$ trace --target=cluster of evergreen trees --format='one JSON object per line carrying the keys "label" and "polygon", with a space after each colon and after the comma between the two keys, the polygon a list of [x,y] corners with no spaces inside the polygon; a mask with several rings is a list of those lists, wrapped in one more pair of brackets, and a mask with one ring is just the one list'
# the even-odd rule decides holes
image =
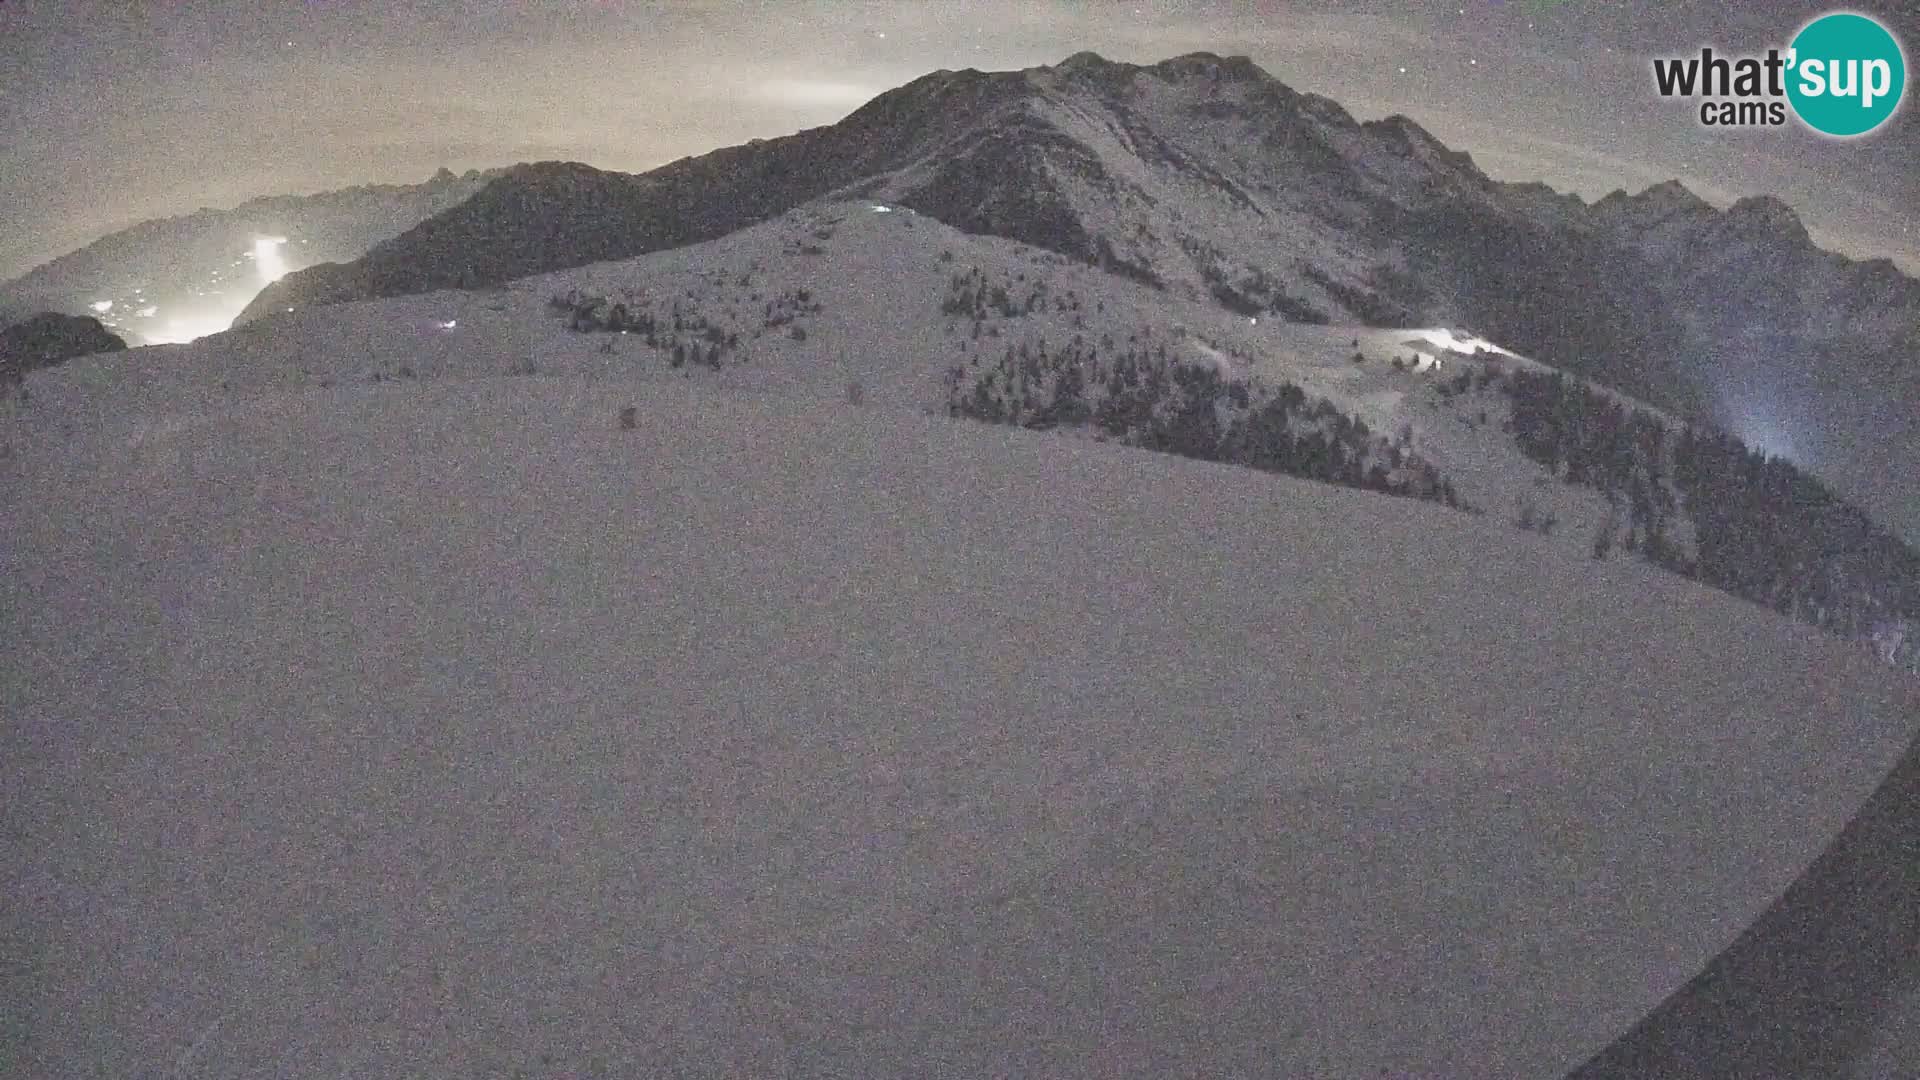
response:
{"label": "cluster of evergreen trees", "polygon": [[1677,441],[1675,478],[1695,528],[1700,580],[1848,637],[1869,638],[1891,623],[1920,624],[1920,555],[1789,462],[1748,448],[1728,434],[1687,429]]}
{"label": "cluster of evergreen trees", "polygon": [[[586,295],[572,289],[548,301],[551,309],[566,316],[573,332],[629,334],[639,337],[647,347],[663,352],[674,369],[694,363],[718,371],[737,351],[741,341],[737,331],[725,331],[697,312],[684,308],[677,299],[665,317],[657,317],[648,306],[610,301],[605,297]],[[769,305],[769,318],[774,309]]]}
{"label": "cluster of evergreen trees", "polygon": [[[1920,555],[1791,463],[1749,448],[1729,434],[1686,427],[1676,434],[1657,415],[1629,408],[1582,382],[1554,374],[1515,371],[1503,383],[1513,402],[1511,429],[1519,449],[1566,481],[1598,489],[1628,513],[1624,548],[1653,563],[1846,638],[1875,641],[1890,661],[1912,663],[1920,647],[1920,602]],[[1677,520],[1689,526],[1693,551],[1689,557],[1672,538]],[[1613,542],[1609,536],[1596,538],[1596,554]]]}
{"label": "cluster of evergreen trees", "polygon": [[[1627,515],[1620,546],[1654,563],[1691,576],[1692,564],[1674,538],[1673,529],[1678,510],[1672,479],[1676,465],[1666,426],[1656,415],[1633,408],[1562,374],[1520,369],[1507,374],[1502,384],[1512,401],[1510,430],[1520,451],[1568,483],[1596,488]],[[1596,551],[1603,553],[1616,542],[1612,526],[1595,539]]]}
{"label": "cluster of evergreen trees", "polygon": [[1185,363],[1170,356],[1165,344],[1150,345],[1134,340],[1104,356],[1094,344],[1077,334],[1064,348],[1050,353],[1044,340],[1008,346],[998,361],[983,364],[977,352],[971,364],[955,365],[946,376],[950,415],[1040,429],[1058,426],[1090,426],[1126,444],[1185,456],[1460,506],[1451,482],[1409,449],[1406,437],[1386,438],[1324,400],[1310,401],[1300,386],[1228,380],[1214,366]]}
{"label": "cluster of evergreen trees", "polygon": [[996,315],[1005,320],[1047,311],[1058,313],[1079,313],[1083,306],[1075,290],[1053,290],[1042,277],[1029,280],[1024,272],[990,281],[977,266],[965,272],[953,274],[940,310],[943,315],[969,318],[977,322]]}
{"label": "cluster of evergreen trees", "polygon": [[786,291],[764,302],[762,329],[774,329],[790,325],[803,316],[817,314],[822,311],[822,306],[809,289],[799,288]]}
{"label": "cluster of evergreen trees", "polygon": [[659,325],[649,309],[634,309],[624,302],[611,302],[604,296],[589,296],[574,289],[565,294],[553,297],[549,302],[550,308],[569,317],[569,329],[575,332],[626,332],[652,336],[657,334]]}
{"label": "cluster of evergreen trees", "polygon": [[1262,266],[1242,265],[1230,268],[1228,259],[1218,247],[1190,237],[1181,237],[1181,246],[1199,272],[1215,301],[1228,310],[1242,316],[1277,315],[1290,321],[1325,325],[1331,321],[1327,314],[1288,294],[1283,286]]}

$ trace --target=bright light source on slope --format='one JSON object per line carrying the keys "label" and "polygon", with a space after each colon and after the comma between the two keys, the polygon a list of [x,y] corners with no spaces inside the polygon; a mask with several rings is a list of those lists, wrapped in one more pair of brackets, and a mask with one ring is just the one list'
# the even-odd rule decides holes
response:
{"label": "bright light source on slope", "polygon": [[114,302],[112,300],[94,301],[90,306],[93,311],[97,313],[104,314],[111,310]]}
{"label": "bright light source on slope", "polygon": [[277,281],[290,271],[278,248],[287,243],[286,237],[255,236],[252,254],[263,286]]}
{"label": "bright light source on slope", "polygon": [[438,323],[439,327],[444,330],[449,330],[454,329],[457,325],[457,320],[447,320]]}
{"label": "bright light source on slope", "polygon": [[148,332],[147,336],[157,344],[173,344],[190,342],[228,329],[232,319],[215,313],[195,316],[173,317],[168,319],[164,331],[157,333]]}
{"label": "bright light source on slope", "polygon": [[1509,356],[1515,355],[1486,339],[1469,334],[1459,335],[1449,328],[1419,330],[1416,335],[1438,346],[1444,350],[1455,351],[1466,354],[1471,354],[1482,349]]}
{"label": "bright light source on slope", "polygon": [[871,207],[873,212],[880,213],[888,213],[892,212],[892,207],[876,204]]}
{"label": "bright light source on slope", "polygon": [[1731,430],[1743,443],[1770,456],[1804,463],[1794,426],[1768,396],[1756,388],[1748,387],[1725,392],[1732,398],[1723,409],[1729,417]]}

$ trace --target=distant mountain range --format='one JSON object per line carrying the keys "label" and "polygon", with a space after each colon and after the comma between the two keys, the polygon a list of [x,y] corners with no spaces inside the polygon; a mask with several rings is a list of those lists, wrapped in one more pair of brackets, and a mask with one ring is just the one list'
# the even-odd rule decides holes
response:
{"label": "distant mountain range", "polygon": [[[29,443],[118,416],[200,416],[223,401],[394,382],[541,375],[645,386],[694,380],[727,395],[810,400],[822,408],[853,401],[1041,430],[1440,503],[1587,558],[1653,565],[1868,645],[1891,664],[1920,664],[1920,555],[1801,471],[1620,393],[1558,371],[1457,327],[1324,325],[1247,314],[1005,238],[966,233],[884,200],[824,200],[712,241],[516,279],[488,289],[449,290],[284,312],[180,348],[163,364],[76,363],[33,380]],[[125,438],[144,442],[139,420]]]}
{"label": "distant mountain range", "polygon": [[1675,182],[1588,203],[1538,185],[1499,183],[1402,116],[1365,123],[1238,60],[1201,53],[1139,67],[1084,54],[1024,73],[939,72],[880,97],[839,124],[627,175],[556,162],[149,223],[36,271],[0,311],[93,309],[138,323],[196,309],[223,328],[232,302],[317,251],[331,259],[268,283],[234,329],[127,353],[100,318],[45,313],[0,331],[0,487],[19,520],[0,618],[25,677],[0,683],[29,751],[0,755],[0,785],[29,810],[14,891],[51,916],[16,967],[40,1024],[0,1073],[128,1075],[159,1059],[184,1072],[569,1072],[906,1073],[1503,1076],[1842,1075],[1871,1035],[1890,1061],[1913,1041],[1914,686],[1867,661],[1920,673],[1920,551],[1753,435],[1784,420],[1899,510],[1920,467],[1915,283],[1887,264],[1824,253],[1778,199],[1712,207]]}
{"label": "distant mountain range", "polygon": [[[1588,203],[1537,184],[1499,183],[1403,115],[1360,124],[1335,101],[1290,89],[1244,58],[1197,53],[1142,67],[1080,53],[1057,65],[1012,72],[938,71],[881,95],[837,124],[716,151],[633,176],[560,161],[308,196],[271,198],[126,229],[0,287],[0,311],[93,313],[132,343],[177,340],[296,307],[473,286],[710,240],[817,199],[874,196],[970,232],[1014,238],[1188,297],[1306,322],[1468,326],[1517,350],[1686,414],[1710,418],[1760,446],[1856,475],[1872,474],[1886,445],[1920,442],[1920,284],[1883,259],[1858,261],[1817,248],[1791,208],[1771,197],[1746,198],[1720,211],[1675,182]],[[291,274],[271,285],[246,260],[257,236],[283,236]],[[1920,514],[1900,524],[1920,535]]]}
{"label": "distant mountain range", "polygon": [[412,185],[369,185],[316,194],[262,197],[228,210],[203,209],[191,215],[149,221],[112,234],[0,286],[0,325],[42,311],[95,316],[134,343],[175,340],[222,329],[265,283],[262,267],[253,262],[261,245],[290,267],[357,258],[377,243],[461,203],[502,173],[498,170],[454,173],[444,169],[426,182]]}
{"label": "distant mountain range", "polygon": [[1794,212],[1775,198],[1750,198],[1719,211],[1674,182],[1588,204],[1537,184],[1498,183],[1403,115],[1360,124],[1333,100],[1293,91],[1246,59],[1198,53],[1143,67],[1080,53],[1055,66],[1014,72],[939,71],[882,95],[835,125],[716,151],[634,176],[567,162],[513,167],[476,194],[345,263],[314,266],[267,288],[240,319],[321,303],[501,283],[521,276],[709,240],[820,197],[874,197],[913,209],[967,231],[1013,238],[1189,296],[1207,296],[1234,310],[1313,322],[1467,325],[1518,350],[1682,411],[1712,414],[1737,430],[1742,404],[1728,389],[1725,364],[1783,387],[1817,364],[1841,397],[1893,371],[1910,380],[1920,348],[1920,285],[1883,259],[1860,262],[1815,248]]}
{"label": "distant mountain range", "polygon": [[[540,275],[670,251],[715,260],[703,245],[779,223],[741,267],[723,314],[695,301],[720,282],[689,282],[662,308],[656,267],[560,303],[578,325],[635,332],[681,365],[725,367],[739,343],[816,307],[828,236],[789,235],[803,207],[840,221],[851,204],[908,210],[969,235],[1014,241],[1156,296],[1126,322],[1081,311],[1054,337],[966,351],[945,407],[956,414],[1035,426],[1087,426],[1138,444],[1452,502],[1455,476],[1472,508],[1515,516],[1529,530],[1555,519],[1573,544],[1611,546],[1839,632],[1907,652],[1920,603],[1916,554],[1806,476],[1767,461],[1769,425],[1813,433],[1844,493],[1870,492],[1874,512],[1920,534],[1897,468],[1920,469],[1920,285],[1883,260],[1861,262],[1818,249],[1786,204],[1760,196],[1717,210],[1676,182],[1588,203],[1538,184],[1498,183],[1404,116],[1359,123],[1334,101],[1293,91],[1245,59],[1197,53],[1142,67],[1080,53],[1055,66],[1013,72],[939,71],[882,95],[837,124],[689,158],[637,176],[554,162],[325,198],[357,207],[362,239],[414,212],[417,221],[352,259],[315,264],[267,286],[238,318],[252,336],[342,302],[499,287]],[[897,261],[918,248],[855,256],[833,271],[900,294],[844,345],[885,358],[938,356],[925,335],[964,310],[977,336],[990,313],[1025,318],[1065,288],[1064,266],[947,281],[944,273],[903,294]],[[1477,340],[1630,395],[1626,404],[1532,371],[1465,373],[1429,403],[1475,434],[1463,445],[1396,435],[1404,423],[1429,424],[1397,377],[1372,375],[1392,360],[1435,364],[1457,340]],[[1334,404],[1226,390],[1179,373],[1199,357],[1222,377],[1301,383]],[[1219,318],[1326,328],[1330,334],[1225,336]],[[445,342],[408,339],[383,371],[415,371]],[[1528,470],[1586,492],[1574,503],[1534,492]],[[220,218],[222,228],[265,227],[264,200]],[[799,258],[764,296],[756,265]],[[449,329],[492,318],[490,307],[429,320]],[[1682,430],[1704,419],[1740,437],[1746,446]],[[1473,481],[1489,454],[1508,463]],[[252,377],[225,364],[220,385]],[[532,358],[489,359],[515,371]]]}

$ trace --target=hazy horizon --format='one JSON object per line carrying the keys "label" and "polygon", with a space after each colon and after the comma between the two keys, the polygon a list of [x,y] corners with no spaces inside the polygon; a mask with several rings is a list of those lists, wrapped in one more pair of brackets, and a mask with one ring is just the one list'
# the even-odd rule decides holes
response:
{"label": "hazy horizon", "polygon": [[[485,0],[448,4],[204,5],[191,12],[85,0],[75,3],[17,2],[0,6],[0,27],[17,62],[0,76],[0,126],[16,149],[0,170],[0,279],[8,279],[128,225],[272,195],[305,194],[373,183],[418,183],[434,173],[557,159],[638,172],[690,155],[833,123],[876,95],[939,68],[1017,69],[1058,62],[1078,50],[1143,64],[1198,50],[1249,57],[1287,85],[1333,98],[1362,119],[1405,113],[1498,180],[1539,181],[1588,200],[1677,178],[1714,205],[1771,193],[1795,208],[1820,244],[1856,258],[1890,257],[1909,274],[1920,273],[1920,149],[1910,107],[1874,135],[1844,143],[1798,127],[1727,133],[1701,127],[1685,103],[1662,101],[1653,91],[1649,59],[1714,45],[1733,52],[1784,43],[1818,4],[1677,5],[1633,14],[1576,4],[1465,3],[1396,14],[1336,4],[1139,3],[1102,8],[1076,4],[901,4],[824,0],[779,5],[684,3],[642,11],[567,4],[532,10]],[[1920,38],[1920,15],[1880,8],[1891,24]]]}

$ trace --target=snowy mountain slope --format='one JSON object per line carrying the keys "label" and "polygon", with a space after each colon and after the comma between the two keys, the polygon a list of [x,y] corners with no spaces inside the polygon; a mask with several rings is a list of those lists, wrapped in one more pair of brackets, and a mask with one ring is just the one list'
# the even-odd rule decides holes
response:
{"label": "snowy mountain slope", "polygon": [[1912,1062],[1920,1059],[1920,973],[1907,972],[1889,997],[1869,1034],[1867,1047],[1853,1063],[1851,1075],[1859,1080],[1900,1080],[1911,1071]]}
{"label": "snowy mountain slope", "polygon": [[[995,238],[969,236],[915,215],[862,203],[825,204],[712,242],[518,281],[500,288],[473,292],[450,291],[279,314],[188,345],[137,350],[122,364],[78,367],[63,380],[39,384],[29,417],[59,417],[67,406],[81,412],[60,423],[112,424],[112,414],[193,410],[209,396],[296,385],[406,377],[462,377],[514,373],[613,375],[677,381],[695,377],[743,392],[764,390],[840,398],[849,378],[861,378],[880,400],[926,410],[937,405],[942,358],[958,354],[964,335],[944,324],[938,306],[956,266],[989,266],[1008,282],[1059,277],[1062,292],[1082,288],[1088,297],[1114,296],[1116,325],[1161,321],[1164,299],[1037,249]],[[575,333],[550,301],[569,292],[623,302],[661,324],[655,347],[636,334]],[[680,369],[671,365],[671,346],[721,347],[725,359],[717,372],[697,358]],[[1050,310],[1033,317],[1071,325]],[[671,329],[677,311],[686,325]]]}
{"label": "snowy mountain slope", "polygon": [[[19,513],[7,535],[4,785],[19,856],[5,863],[16,954],[4,977],[30,1019],[8,1042],[9,1072],[230,1075],[1036,1074],[1555,1075],[1589,1057],[1728,943],[1828,841],[1913,735],[1914,691],[1814,633],[1644,567],[1594,563],[1447,511],[1118,447],[676,378],[487,377],[275,387],[205,405],[158,441],[132,449],[108,426],[23,446],[0,463],[0,492]],[[29,377],[54,401],[72,365]]]}
{"label": "snowy mountain slope", "polygon": [[[1300,393],[1296,420],[1347,446],[1351,470],[1309,448],[1281,456],[1277,471],[1441,500],[1488,516],[1490,523],[1535,531],[1571,552],[1649,559],[1876,647],[1897,661],[1919,647],[1920,581],[1912,556],[1853,517],[1795,523],[1791,541],[1770,504],[1748,507],[1740,519],[1702,518],[1720,501],[1772,491],[1776,479],[1749,476],[1735,453],[1725,489],[1682,491],[1689,466],[1679,419],[1604,388],[1569,387],[1620,415],[1584,417],[1537,406],[1552,370],[1457,328],[1322,326],[1235,314],[1203,299],[1185,299],[1010,240],[965,234],[899,206],[866,201],[821,203],[709,243],[544,275],[483,292],[446,292],[283,313],[179,350],[144,350],[109,365],[84,365],[40,386],[17,437],[61,439],[67,429],[116,429],[130,442],[189,419],[206,405],[274,386],[511,373],[702,381],[742,392],[842,401],[853,387],[874,404],[959,413],[1176,450],[1132,421],[1094,415],[1120,369],[1207,368],[1250,388],[1255,411],[1274,394]],[[1081,416],[1064,424],[1045,401],[1070,365],[1087,388]],[[1553,442],[1567,424],[1605,436],[1587,451]],[[1766,519],[1765,550],[1748,551],[1755,516]],[[1219,433],[1202,435],[1190,456],[1213,457]],[[1696,527],[1705,519],[1714,531],[1703,550]],[[1795,491],[1795,508],[1828,496]],[[1768,577],[1749,579],[1755,561],[1766,561]]]}
{"label": "snowy mountain slope", "polygon": [[[500,283],[531,274],[706,241],[823,198],[866,197],[908,207],[969,232],[1009,237],[1245,314],[1266,313],[1319,322],[1470,324],[1637,388],[1684,401],[1688,391],[1661,366],[1679,332],[1657,298],[1635,287],[1647,275],[1627,249],[1595,252],[1592,241],[1530,217],[1533,200],[1505,197],[1503,188],[1403,116],[1361,125],[1330,99],[1294,92],[1245,59],[1197,53],[1146,66],[1114,63],[1084,52],[1058,65],[1017,72],[939,71],[882,95],[835,125],[723,150],[632,177],[572,163],[549,163],[512,170],[471,201],[383,244],[351,264],[312,268],[265,291],[241,321],[286,308]],[[1525,283],[1526,300],[1516,300],[1509,283]]]}
{"label": "snowy mountain slope", "polygon": [[[525,373],[701,379],[742,392],[796,393],[837,401],[853,382],[875,403],[926,410],[942,408],[941,379],[951,366],[990,364],[1016,348],[1060,351],[1078,341],[1111,352],[1155,350],[1177,363],[1212,363],[1230,378],[1290,382],[1385,434],[1406,430],[1406,443],[1458,477],[1463,500],[1509,521],[1522,495],[1569,526],[1561,541],[1583,552],[1608,511],[1597,493],[1553,486],[1499,428],[1507,407],[1501,393],[1483,386],[1456,399],[1435,396],[1439,383],[1482,366],[1470,355],[1472,347],[1445,330],[1330,327],[1237,316],[1205,301],[1181,299],[1016,242],[966,234],[902,208],[866,201],[823,204],[706,244],[535,277],[480,293],[449,292],[283,314],[186,347],[141,351],[133,362],[73,373],[71,395],[47,383],[31,415],[90,428],[113,423],[110,412],[150,418],[271,385]],[[607,300],[594,317],[604,323],[618,302],[631,320],[653,319],[653,348],[644,333],[574,333],[549,301],[569,295]],[[955,310],[956,281],[978,275],[982,317]],[[1529,363],[1500,349],[1502,362],[1518,367]],[[1395,356],[1405,357],[1410,370],[1393,370]],[[67,401],[85,417],[66,417]],[[1354,365],[1355,350],[1372,359]]]}
{"label": "snowy mountain slope", "polygon": [[1818,248],[1792,210],[1776,199],[1756,196],[1717,211],[1675,183],[1630,197],[1620,192],[1593,205],[1586,228],[1645,254],[1652,286],[1665,295],[1707,297],[1713,302],[1674,305],[1688,327],[1689,351],[1717,423],[1770,450],[1815,465],[1909,536],[1920,536],[1920,512],[1899,478],[1915,473],[1920,437],[1920,284],[1885,259],[1857,261]]}
{"label": "snowy mountain slope", "polygon": [[1760,196],[1741,199],[1718,211],[1677,182],[1668,182],[1633,196],[1618,191],[1592,205],[1586,225],[1648,253],[1669,291],[1687,287],[1710,291],[1722,302],[1687,312],[1711,332],[1726,334],[1758,326],[1813,342],[1870,341],[1913,348],[1920,325],[1920,283],[1904,275],[1888,260],[1855,260],[1817,248],[1795,211],[1777,198]]}
{"label": "snowy mountain slope", "polygon": [[1195,53],[1148,65],[1118,64],[1084,52],[1055,65],[1013,72],[937,71],[880,96],[834,125],[720,150],[636,176],[549,162],[511,170],[475,197],[349,263],[313,267],[267,289],[241,318],[373,297],[500,284],[524,276],[704,242],[823,199],[871,198],[906,206],[972,233],[1009,237],[1242,314],[1378,326],[1471,326],[1507,347],[1720,428],[1812,467],[1912,538],[1920,524],[1880,461],[1920,443],[1920,287],[1884,260],[1859,262],[1817,248],[1788,207],[1755,197],[1717,211],[1674,182],[1588,204],[1537,184],[1499,184],[1404,116],[1359,123],[1335,102],[1288,88],[1244,58]]}
{"label": "snowy mountain slope", "polygon": [[[1553,369],[1469,333],[1444,327],[1384,328],[1309,325],[1265,320],[1244,327],[1236,319],[1222,324],[1218,341],[1242,361],[1238,366],[1254,379],[1291,382],[1381,432],[1404,432],[1406,445],[1450,480],[1461,502],[1501,522],[1539,530],[1573,552],[1589,553],[1598,534],[1622,535],[1626,523],[1618,508],[1598,491],[1565,483],[1517,449],[1511,430],[1512,401],[1498,382],[1513,371],[1544,373]],[[1609,399],[1679,429],[1682,424],[1669,413],[1602,387],[1595,388]],[[1673,540],[1684,551],[1693,544],[1684,522],[1676,522]]]}

